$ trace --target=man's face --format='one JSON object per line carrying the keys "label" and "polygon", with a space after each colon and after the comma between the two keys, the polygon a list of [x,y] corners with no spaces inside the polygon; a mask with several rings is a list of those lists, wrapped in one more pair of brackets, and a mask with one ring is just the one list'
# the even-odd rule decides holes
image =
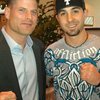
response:
{"label": "man's face", "polygon": [[67,7],[63,9],[62,8],[56,17],[61,27],[66,34],[67,35],[71,36],[75,36],[79,34],[82,30],[84,26],[84,22],[86,15],[86,11],[83,11],[82,8],[74,6],[72,7]]}
{"label": "man's face", "polygon": [[35,28],[37,24],[38,15],[37,12],[37,2],[34,0],[16,0],[16,2],[5,9],[5,15],[8,21],[7,22],[7,27],[9,31],[16,34],[16,33],[21,35],[25,35],[26,36],[32,33]]}

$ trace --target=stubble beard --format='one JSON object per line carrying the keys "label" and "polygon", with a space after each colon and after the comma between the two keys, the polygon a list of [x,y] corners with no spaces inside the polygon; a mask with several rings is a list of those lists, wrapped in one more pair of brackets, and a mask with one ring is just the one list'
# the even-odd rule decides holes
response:
{"label": "stubble beard", "polygon": [[68,31],[64,33],[67,34],[69,36],[76,36],[80,34],[78,33],[82,32],[78,29],[77,31],[72,31],[68,32]]}
{"label": "stubble beard", "polygon": [[69,36],[75,36],[79,35],[82,30],[84,26],[84,24],[79,28],[77,30],[77,28],[73,30],[66,31],[65,34],[67,34]]}

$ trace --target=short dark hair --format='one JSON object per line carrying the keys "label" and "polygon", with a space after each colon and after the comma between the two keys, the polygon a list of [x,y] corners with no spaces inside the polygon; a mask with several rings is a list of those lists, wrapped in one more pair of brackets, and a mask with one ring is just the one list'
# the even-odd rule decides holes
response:
{"label": "short dark hair", "polygon": [[[5,0],[6,5],[8,6],[15,2],[16,1],[18,0]],[[39,2],[39,0],[35,0],[37,1],[38,4]]]}

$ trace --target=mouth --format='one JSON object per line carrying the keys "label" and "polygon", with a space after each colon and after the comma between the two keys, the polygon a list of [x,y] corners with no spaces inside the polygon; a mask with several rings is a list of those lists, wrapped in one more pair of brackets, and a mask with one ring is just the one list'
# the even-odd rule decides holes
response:
{"label": "mouth", "polygon": [[22,31],[27,31],[25,32],[30,31],[34,29],[34,25],[32,23],[28,23],[24,22],[26,23],[21,23],[20,27],[24,30]]}
{"label": "mouth", "polygon": [[75,30],[77,26],[76,24],[72,24],[74,25],[70,25],[67,27],[71,30]]}
{"label": "mouth", "polygon": [[27,26],[32,26],[32,23],[22,23],[22,25]]}

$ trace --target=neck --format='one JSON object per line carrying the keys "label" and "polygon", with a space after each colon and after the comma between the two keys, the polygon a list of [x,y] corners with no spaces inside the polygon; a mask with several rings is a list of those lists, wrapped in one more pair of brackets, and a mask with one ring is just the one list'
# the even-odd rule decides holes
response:
{"label": "neck", "polygon": [[6,25],[5,29],[8,35],[15,41],[20,45],[23,47],[21,48],[24,48],[26,43],[27,36],[25,36],[13,31],[8,27]]}
{"label": "neck", "polygon": [[88,35],[90,34],[86,33],[86,31],[79,33],[79,35],[75,36],[67,36],[69,35],[65,36],[66,45],[67,44],[72,47],[75,48],[79,47],[85,43],[88,39]]}

